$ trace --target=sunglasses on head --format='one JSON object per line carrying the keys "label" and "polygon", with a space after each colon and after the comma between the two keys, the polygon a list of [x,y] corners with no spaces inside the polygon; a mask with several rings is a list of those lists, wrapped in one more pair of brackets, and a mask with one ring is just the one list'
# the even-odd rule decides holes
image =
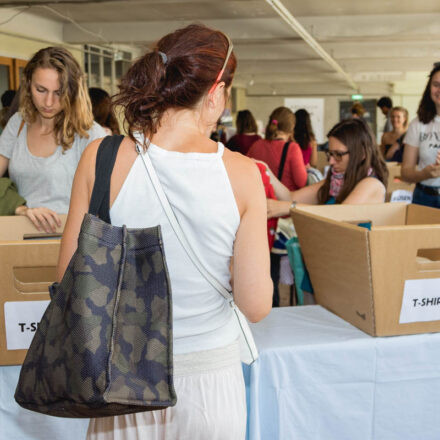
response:
{"label": "sunglasses on head", "polygon": [[220,81],[232,52],[233,50],[233,46],[232,42],[229,37],[225,34],[224,34],[227,39],[228,43],[228,48],[227,52],[223,66],[218,75],[215,82],[214,83],[210,89],[208,93],[209,95],[214,90],[216,86]]}
{"label": "sunglasses on head", "polygon": [[327,151],[326,152],[327,161],[329,161],[332,156],[337,162],[340,162],[342,159],[344,155],[349,154],[349,151],[342,152],[338,151],[329,151],[331,150]]}

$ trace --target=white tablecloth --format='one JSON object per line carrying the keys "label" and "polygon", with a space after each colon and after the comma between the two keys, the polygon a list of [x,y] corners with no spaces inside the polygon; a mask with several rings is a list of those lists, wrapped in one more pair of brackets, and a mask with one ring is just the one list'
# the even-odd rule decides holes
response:
{"label": "white tablecloth", "polygon": [[20,370],[20,366],[4,366],[0,368],[0,440],[84,440],[86,435],[89,419],[70,419],[53,417],[44,415],[23,409],[15,402],[14,397],[15,390],[19,375]]}
{"label": "white tablecloth", "polygon": [[319,306],[305,306],[275,309],[261,322],[251,326],[260,352],[260,359],[250,367],[245,368],[249,404],[248,437],[252,440],[440,440],[440,334],[432,334],[379,338],[371,337]]}
{"label": "white tablecloth", "polygon": [[[251,440],[440,440],[440,334],[434,334],[381,338],[372,338],[319,306],[274,309],[266,319],[251,326],[260,352],[260,359],[250,367],[245,368],[249,404],[248,435]],[[0,367],[0,440],[83,440],[89,420],[81,419],[63,419],[41,415],[20,408],[13,399],[20,367]]]}

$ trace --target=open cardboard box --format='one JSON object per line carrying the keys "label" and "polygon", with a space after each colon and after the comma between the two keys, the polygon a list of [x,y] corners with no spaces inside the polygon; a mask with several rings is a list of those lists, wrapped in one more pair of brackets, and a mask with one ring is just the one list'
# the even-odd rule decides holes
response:
{"label": "open cardboard box", "polygon": [[[304,258],[314,289],[317,303],[325,307],[362,330],[373,336],[386,336],[440,331],[440,210],[423,206],[394,203],[371,205],[304,206],[291,211]],[[356,224],[371,222],[371,231]]]}
{"label": "open cardboard box", "polygon": [[0,365],[17,365],[22,363],[27,352],[27,348],[16,348],[26,346],[32,338],[44,310],[49,299],[48,286],[55,281],[57,264],[60,242],[59,238],[65,225],[66,215],[62,215],[62,226],[55,237],[38,231],[26,217],[0,217],[0,361]]}

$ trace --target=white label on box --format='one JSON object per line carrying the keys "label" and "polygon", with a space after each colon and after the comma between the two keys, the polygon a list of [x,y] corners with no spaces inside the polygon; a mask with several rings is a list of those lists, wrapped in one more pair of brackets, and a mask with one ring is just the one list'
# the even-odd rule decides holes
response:
{"label": "white label on box", "polygon": [[440,320],[440,278],[431,279],[407,280],[406,279],[404,289],[402,307],[401,309],[399,323],[423,322]]}
{"label": "white label on box", "polygon": [[7,302],[4,303],[5,324],[6,334],[7,350],[11,350],[28,349],[32,340],[38,325],[49,303],[48,299],[43,301],[29,301]]}
{"label": "white label on box", "polygon": [[413,193],[414,192],[406,190],[401,189],[393,191],[393,192],[390,199],[390,202],[403,202],[408,204],[412,202],[413,194]]}

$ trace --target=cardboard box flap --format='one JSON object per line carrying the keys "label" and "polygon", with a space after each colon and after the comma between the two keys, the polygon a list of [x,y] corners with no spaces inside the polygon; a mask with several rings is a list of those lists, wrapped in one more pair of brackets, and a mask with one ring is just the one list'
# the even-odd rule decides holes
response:
{"label": "cardboard box flap", "polygon": [[436,224],[440,225],[440,209],[414,204],[412,204],[407,206],[407,212],[406,225],[421,225]]}
{"label": "cardboard box flap", "polygon": [[342,222],[348,222],[352,224],[356,222],[371,221],[373,226],[386,225],[403,225],[406,223],[407,211],[406,212],[407,205],[403,203],[382,204],[350,205],[345,204],[337,205],[301,205],[295,210],[305,212],[330,219]]}
{"label": "cardboard box flap", "polygon": [[[333,220],[323,222],[321,217],[301,209],[294,209],[291,213],[301,247],[305,263],[308,270],[315,293],[317,302],[367,332],[374,333],[375,327],[372,282],[369,269],[370,265],[370,255],[367,229]],[[332,217],[346,218],[348,210],[333,209],[341,206],[327,206],[326,212],[332,211]],[[339,211],[336,216],[333,211]]]}
{"label": "cardboard box flap", "polygon": [[[47,235],[38,230],[28,218],[23,216],[0,216],[0,241],[10,241],[23,240],[24,236],[27,235],[37,236],[43,238]],[[59,216],[62,223],[61,227],[57,229],[58,236],[63,232],[67,216],[68,215],[64,214]]]}

